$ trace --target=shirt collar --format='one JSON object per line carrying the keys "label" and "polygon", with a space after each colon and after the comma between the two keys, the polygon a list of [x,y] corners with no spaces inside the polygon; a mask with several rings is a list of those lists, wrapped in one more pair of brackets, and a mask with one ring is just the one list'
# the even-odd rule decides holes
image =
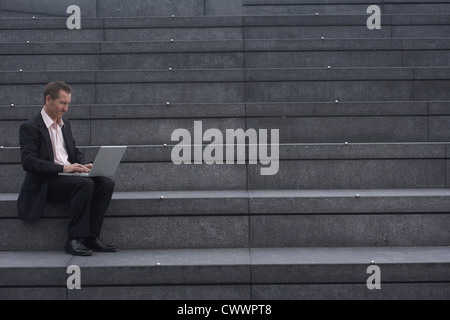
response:
{"label": "shirt collar", "polygon": [[[54,124],[54,122],[48,115],[43,108],[41,111],[41,114],[45,124],[47,128],[48,128]],[[63,122],[62,118],[57,120],[60,127],[62,127],[64,126],[64,122]]]}

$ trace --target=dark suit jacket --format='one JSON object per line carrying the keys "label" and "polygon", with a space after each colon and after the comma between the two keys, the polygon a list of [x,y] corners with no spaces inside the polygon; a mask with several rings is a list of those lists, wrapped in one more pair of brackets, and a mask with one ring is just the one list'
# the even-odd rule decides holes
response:
{"label": "dark suit jacket", "polygon": [[[17,203],[19,217],[26,219],[38,219],[43,215],[47,197],[47,190],[50,179],[63,171],[64,166],[55,164],[50,136],[40,112],[38,115],[22,124],[19,133],[19,138],[21,157],[23,168],[27,173],[25,177]],[[82,153],[77,149],[72,133],[70,124],[68,120],[63,118],[64,125],[62,131],[70,163],[74,163],[87,164]]]}

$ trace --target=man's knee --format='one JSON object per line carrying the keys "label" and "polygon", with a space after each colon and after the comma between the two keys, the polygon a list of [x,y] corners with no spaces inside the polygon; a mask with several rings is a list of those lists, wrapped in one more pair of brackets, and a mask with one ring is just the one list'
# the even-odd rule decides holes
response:
{"label": "man's knee", "polygon": [[111,178],[107,177],[100,177],[100,180],[102,188],[104,188],[104,190],[112,193],[114,190],[115,185],[115,181]]}

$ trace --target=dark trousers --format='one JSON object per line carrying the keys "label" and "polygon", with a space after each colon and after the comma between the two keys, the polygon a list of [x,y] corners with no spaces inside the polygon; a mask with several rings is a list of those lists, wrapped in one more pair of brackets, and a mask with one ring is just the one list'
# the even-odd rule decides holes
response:
{"label": "dark trousers", "polygon": [[51,202],[70,202],[70,218],[68,226],[68,238],[95,237],[99,237],[103,222],[104,216],[109,206],[114,189],[115,183],[111,178],[105,177],[98,177],[88,178],[84,177],[58,176],[49,181],[47,201]]}

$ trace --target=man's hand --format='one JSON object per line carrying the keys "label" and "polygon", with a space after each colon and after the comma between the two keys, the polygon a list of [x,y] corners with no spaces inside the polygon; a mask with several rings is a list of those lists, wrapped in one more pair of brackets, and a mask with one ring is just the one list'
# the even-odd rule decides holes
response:
{"label": "man's hand", "polygon": [[90,167],[87,166],[89,165],[82,165],[77,163],[66,166],[64,166],[64,168],[63,172],[66,173],[88,173],[90,170],[90,168],[91,166],[92,168],[92,164],[88,164],[90,165]]}
{"label": "man's hand", "polygon": [[91,169],[93,165],[94,164],[91,163],[84,165],[86,168]]}

